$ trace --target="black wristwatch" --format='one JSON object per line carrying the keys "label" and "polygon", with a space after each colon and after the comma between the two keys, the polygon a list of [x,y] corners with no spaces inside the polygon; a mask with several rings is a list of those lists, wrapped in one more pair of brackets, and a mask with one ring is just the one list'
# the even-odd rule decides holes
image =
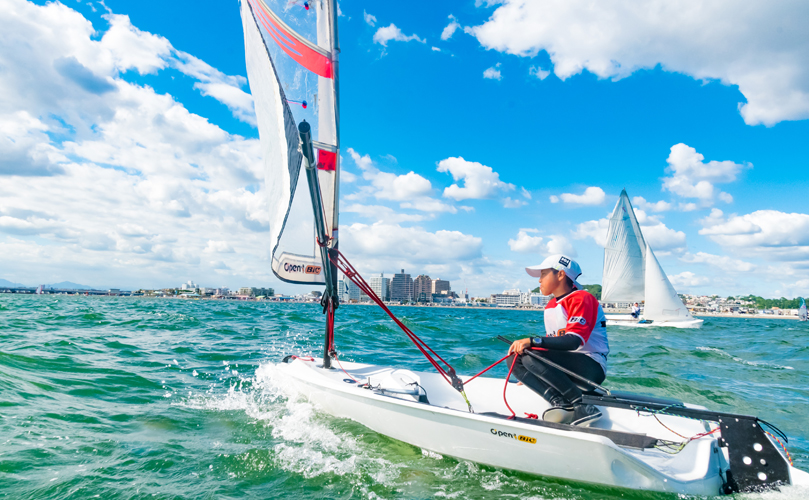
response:
{"label": "black wristwatch", "polygon": [[530,337],[530,341],[531,347],[542,347],[542,345],[543,337]]}

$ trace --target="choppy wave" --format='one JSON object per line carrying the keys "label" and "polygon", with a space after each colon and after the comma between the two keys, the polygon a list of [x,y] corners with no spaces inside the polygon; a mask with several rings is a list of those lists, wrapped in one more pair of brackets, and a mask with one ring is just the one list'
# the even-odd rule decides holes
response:
{"label": "choppy wave", "polygon": [[[322,315],[318,306],[169,300],[10,296],[0,294],[0,391],[1,494],[14,499],[111,498],[400,498],[673,499],[679,497],[558,481],[487,467],[432,453],[380,435],[350,420],[331,417],[296,391],[275,364],[286,354],[318,355],[322,348]],[[610,331],[609,387],[672,396],[722,410],[758,414],[782,428],[790,437],[790,451],[798,467],[809,469],[809,378],[809,354],[805,332],[773,322],[741,321],[711,318],[700,331],[673,331],[650,328],[640,332]],[[505,347],[493,337],[501,333],[515,338],[541,328],[541,314],[518,311],[464,311],[403,308],[409,326],[458,369],[474,372],[500,358]],[[342,359],[389,364],[429,371],[430,366],[382,313],[372,308],[344,306],[340,310],[336,341]],[[779,492],[739,497],[752,500],[793,500],[809,497],[805,489],[786,488]],[[491,375],[505,376],[505,368],[498,366]]]}

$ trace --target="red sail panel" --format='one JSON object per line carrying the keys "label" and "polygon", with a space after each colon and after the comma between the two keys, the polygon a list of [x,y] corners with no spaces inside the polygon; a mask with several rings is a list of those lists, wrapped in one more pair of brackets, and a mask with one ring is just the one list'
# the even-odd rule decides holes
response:
{"label": "red sail panel", "polygon": [[337,154],[334,152],[323,150],[318,150],[317,168],[320,170],[331,171],[336,171],[336,160]]}
{"label": "red sail panel", "polygon": [[270,36],[282,50],[294,60],[310,71],[324,78],[333,79],[332,62],[330,57],[312,48],[291,30],[285,27],[281,21],[276,18],[272,11],[266,8],[260,0],[248,0],[257,18]]}

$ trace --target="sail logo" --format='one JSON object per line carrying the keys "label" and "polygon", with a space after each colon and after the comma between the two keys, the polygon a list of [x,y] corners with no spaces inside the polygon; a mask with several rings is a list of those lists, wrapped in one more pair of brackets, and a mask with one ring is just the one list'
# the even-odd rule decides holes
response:
{"label": "sail logo", "polygon": [[493,435],[500,437],[504,437],[514,439],[523,442],[533,444],[537,442],[536,438],[529,437],[527,436],[514,434],[492,428],[490,431]]}
{"label": "sail logo", "polygon": [[300,273],[317,275],[321,273],[322,266],[310,265],[305,265],[297,264],[285,263],[283,267],[284,271],[291,273]]}
{"label": "sail logo", "polygon": [[304,271],[304,266],[295,264],[285,263],[284,266],[284,271],[292,273],[299,273]]}

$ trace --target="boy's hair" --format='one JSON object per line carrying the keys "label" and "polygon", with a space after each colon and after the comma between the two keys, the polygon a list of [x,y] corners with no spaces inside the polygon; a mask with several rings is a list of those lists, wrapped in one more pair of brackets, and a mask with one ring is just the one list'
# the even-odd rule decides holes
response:
{"label": "boy's hair", "polygon": [[[577,289],[571,278],[566,274],[565,279],[567,286],[573,289]],[[558,271],[554,269],[552,269],[552,270],[555,276],[556,275],[561,271]]]}

